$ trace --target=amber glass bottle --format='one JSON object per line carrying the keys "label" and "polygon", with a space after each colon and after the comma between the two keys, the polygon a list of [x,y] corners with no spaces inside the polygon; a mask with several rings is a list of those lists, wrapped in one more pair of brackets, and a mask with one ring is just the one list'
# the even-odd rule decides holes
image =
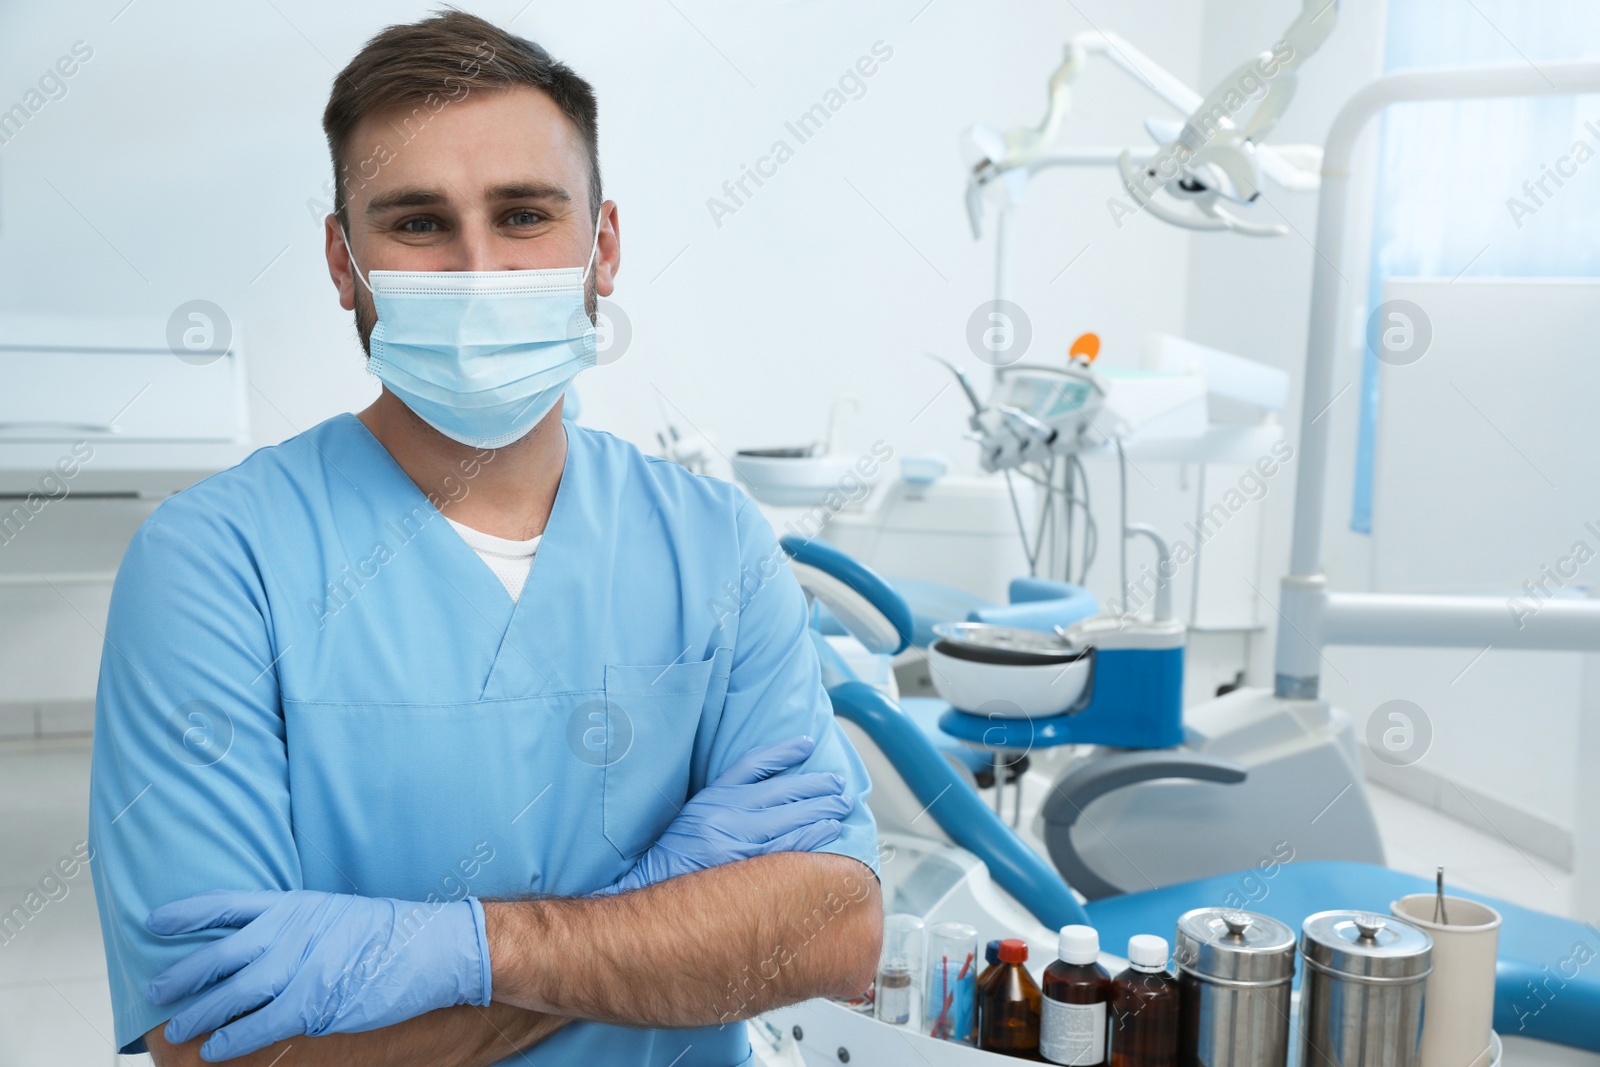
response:
{"label": "amber glass bottle", "polygon": [[1029,1059],[1038,1059],[1041,994],[1040,988],[1025,968],[1028,952],[1026,943],[1019,939],[1006,939],[999,942],[999,965],[978,989],[978,1047],[983,1050]]}
{"label": "amber glass bottle", "polygon": [[1130,939],[1128,950],[1130,967],[1117,975],[1112,985],[1111,1067],[1176,1067],[1179,1047],[1179,983],[1167,971],[1168,947],[1165,939],[1151,935],[1136,935]]}
{"label": "amber glass bottle", "polygon": [[1111,977],[1096,961],[1099,950],[1098,933],[1091,926],[1071,925],[1061,928],[1059,935],[1059,958],[1046,969],[1043,978],[1042,1027],[1040,1053],[1049,1062],[1077,1067],[1098,1067],[1107,1061],[1107,1011],[1111,993]]}
{"label": "amber glass bottle", "polygon": [[998,956],[1000,939],[994,939],[987,942],[985,949],[985,967],[978,977],[976,985],[980,989],[984,983],[1000,965]]}

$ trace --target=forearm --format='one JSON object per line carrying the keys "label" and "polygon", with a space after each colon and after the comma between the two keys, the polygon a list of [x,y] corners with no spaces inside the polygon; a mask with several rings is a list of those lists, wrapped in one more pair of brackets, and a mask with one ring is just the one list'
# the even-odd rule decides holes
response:
{"label": "forearm", "polygon": [[[497,1063],[538,1043],[572,1020],[495,1002],[485,1007],[467,1005],[436,1010],[388,1027],[368,1032],[292,1038],[246,1056],[224,1062],[238,1067],[482,1067]],[[156,1067],[195,1067],[204,1063],[198,1051],[207,1034],[178,1047],[167,1042],[159,1026],[146,1036]]]}
{"label": "forearm", "polygon": [[613,897],[484,902],[496,1002],[558,1015],[643,1027],[694,1027],[728,1022],[812,997],[853,995],[870,986],[882,937],[882,899],[876,878],[863,864],[847,857],[817,853],[779,853],[712,868]]}

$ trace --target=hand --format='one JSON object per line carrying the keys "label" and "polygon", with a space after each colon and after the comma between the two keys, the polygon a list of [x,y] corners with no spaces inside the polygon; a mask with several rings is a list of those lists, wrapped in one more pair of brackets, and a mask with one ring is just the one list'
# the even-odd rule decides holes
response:
{"label": "hand", "polygon": [[691,798],[660,838],[617,883],[599,892],[604,895],[638,888],[706,868],[770,853],[812,851],[833,841],[840,833],[840,820],[852,810],[854,800],[843,795],[843,779],[832,773],[811,773],[777,776],[807,759],[816,745],[810,737],[798,737],[753,749],[709,785]]}
{"label": "hand", "polygon": [[489,1003],[491,982],[481,906],[474,897],[439,905],[309,891],[223,890],[203,893],[155,908],[145,921],[154,934],[171,935],[224,927],[243,928],[192,953],[151,981],[147,996],[157,1005],[209,990],[168,1022],[164,1036],[176,1045],[215,1029],[200,1050],[208,1063],[242,1056],[292,1036],[375,1030],[447,1005]]}

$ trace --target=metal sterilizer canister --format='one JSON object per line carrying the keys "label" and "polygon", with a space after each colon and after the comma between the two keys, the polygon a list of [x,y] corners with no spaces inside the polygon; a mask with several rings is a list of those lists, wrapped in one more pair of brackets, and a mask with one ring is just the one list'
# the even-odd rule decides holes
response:
{"label": "metal sterilizer canister", "polygon": [[1301,1062],[1304,1067],[1418,1067],[1419,1061],[1426,978],[1431,972],[1432,939],[1428,933],[1396,918],[1354,911],[1325,911],[1306,918],[1302,929],[1302,951],[1305,963],[1300,1002]]}
{"label": "metal sterilizer canister", "polygon": [[1179,970],[1182,1028],[1179,1059],[1180,1067],[1285,1067],[1290,1027],[1291,986],[1295,963],[1296,937],[1289,927],[1269,917],[1227,908],[1205,908],[1187,912],[1178,919],[1174,953]]}

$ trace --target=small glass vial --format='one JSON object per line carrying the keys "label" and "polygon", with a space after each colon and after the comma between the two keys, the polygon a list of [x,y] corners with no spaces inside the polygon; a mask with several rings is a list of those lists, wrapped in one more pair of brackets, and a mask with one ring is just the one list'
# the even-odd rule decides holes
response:
{"label": "small glass vial", "polygon": [[1136,935],[1130,938],[1128,949],[1129,968],[1117,975],[1112,984],[1111,1005],[1111,1067],[1176,1067],[1179,1047],[1179,983],[1168,971],[1168,944],[1164,938],[1152,935]]}
{"label": "small glass vial", "polygon": [[1039,987],[1024,966],[1028,955],[1027,943],[1019,939],[1001,940],[998,951],[999,965],[978,990],[978,1047],[984,1050],[1027,1059],[1038,1059],[1041,993]]}
{"label": "small glass vial", "polygon": [[895,914],[885,917],[883,945],[875,983],[874,1015],[878,1020],[894,1025],[909,1025],[917,1018],[917,988],[923,969],[924,921],[916,915]]}
{"label": "small glass vial", "polygon": [[923,1012],[923,1032],[933,1037],[969,1044],[973,1044],[978,962],[976,955],[976,928],[961,922],[943,922],[930,927],[926,990]]}
{"label": "small glass vial", "polygon": [[1111,977],[1096,961],[1099,951],[1098,933],[1092,927],[1070,924],[1060,929],[1057,959],[1044,971],[1040,1053],[1049,1062],[1077,1067],[1096,1067],[1107,1062],[1107,1011],[1111,993]]}

